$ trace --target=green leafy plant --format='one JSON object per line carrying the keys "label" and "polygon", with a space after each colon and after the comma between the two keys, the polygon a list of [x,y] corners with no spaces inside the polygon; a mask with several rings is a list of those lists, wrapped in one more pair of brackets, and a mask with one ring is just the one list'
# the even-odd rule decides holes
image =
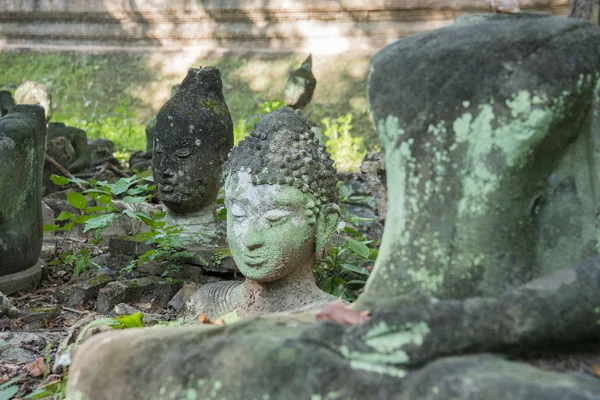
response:
{"label": "green leafy plant", "polygon": [[153,261],[165,261],[165,269],[162,275],[164,277],[168,275],[170,271],[177,271],[182,267],[178,262],[178,257],[189,254],[181,250],[185,247],[184,240],[181,235],[182,228],[173,225],[167,226],[165,221],[159,220],[148,221],[151,229],[149,232],[141,233],[134,236],[134,240],[155,246],[154,247],[130,262],[123,270],[123,273],[130,272],[137,267]]}
{"label": "green leafy plant", "polygon": [[[53,174],[50,179],[57,185],[66,185],[70,183],[76,183],[90,187],[82,192],[69,192],[66,197],[69,204],[79,211],[78,216],[64,210],[54,221],[64,222],[64,225],[50,224],[44,225],[44,231],[65,230],[71,230],[75,224],[84,224],[83,233],[93,230],[97,242],[102,230],[107,227],[121,214],[128,216],[135,220],[148,221],[153,218],[139,208],[140,204],[147,201],[152,197],[150,193],[156,186],[150,184],[153,178],[149,177],[142,178],[135,175],[128,178],[121,178],[114,183],[93,180],[89,182],[79,178],[71,179]],[[118,208],[115,200],[122,200],[123,208]],[[96,203],[89,206],[87,196]]]}
{"label": "green leafy plant", "polygon": [[[140,221],[149,228],[148,232],[138,233],[132,236],[133,240],[150,244],[153,248],[140,256],[123,269],[123,273],[130,272],[136,267],[151,261],[171,260],[184,247],[180,228],[176,226],[167,226],[163,218],[164,212],[147,213],[141,209],[141,203],[151,200],[151,192],[155,187],[151,177],[139,177],[135,175],[128,178],[122,178],[113,183],[93,180],[89,182],[81,179],[70,179],[52,174],[51,179],[56,185],[66,185],[72,183],[90,186],[82,192],[69,192],[66,199],[73,207],[80,211],[78,215],[64,211],[54,220],[63,225],[53,224],[44,225],[44,231],[71,230],[76,225],[84,225],[83,232],[93,231],[94,235],[94,241],[99,243],[102,230],[111,225],[119,216],[124,215],[132,221]],[[77,252],[64,252],[54,264],[61,263],[72,266],[75,277],[89,267],[98,265],[90,261],[88,249],[84,249]],[[165,276],[170,271],[178,268],[178,263],[170,261],[166,265]],[[96,203],[88,205],[88,197]]]}
{"label": "green leafy plant", "polygon": [[313,270],[316,281],[321,290],[350,302],[355,301],[358,296],[358,292],[365,284],[370,272],[367,266],[373,263],[377,256],[379,250],[368,247],[374,243],[342,221],[338,226],[334,244],[330,249],[329,254],[322,263]]}
{"label": "green leafy plant", "polygon": [[345,171],[358,170],[363,159],[366,154],[366,149],[364,145],[362,137],[356,137],[351,134],[353,114],[347,114],[334,120],[328,117],[322,120],[323,128],[323,134],[327,139],[325,144],[332,157],[335,162],[335,167],[340,171]]}
{"label": "green leafy plant", "polygon": [[85,248],[76,251],[68,250],[60,253],[57,259],[51,261],[47,264],[51,266],[58,265],[63,265],[72,270],[73,277],[76,277],[86,270],[91,267],[100,268],[100,265],[92,261],[89,249]]}

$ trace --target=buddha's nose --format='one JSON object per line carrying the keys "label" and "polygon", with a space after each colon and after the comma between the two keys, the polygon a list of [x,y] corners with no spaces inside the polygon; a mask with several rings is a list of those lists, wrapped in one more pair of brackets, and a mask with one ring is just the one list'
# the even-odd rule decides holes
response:
{"label": "buddha's nose", "polygon": [[264,244],[264,236],[261,229],[257,225],[256,223],[250,222],[249,223],[246,230],[242,235],[242,241],[244,245],[247,249],[252,250],[256,249],[260,247]]}

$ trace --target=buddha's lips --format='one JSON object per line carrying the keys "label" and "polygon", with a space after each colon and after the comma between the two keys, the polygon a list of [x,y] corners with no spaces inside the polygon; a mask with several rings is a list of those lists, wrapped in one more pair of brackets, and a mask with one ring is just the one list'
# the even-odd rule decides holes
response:
{"label": "buddha's lips", "polygon": [[259,266],[265,263],[265,259],[261,257],[252,257],[244,256],[244,262],[246,265],[253,266]]}

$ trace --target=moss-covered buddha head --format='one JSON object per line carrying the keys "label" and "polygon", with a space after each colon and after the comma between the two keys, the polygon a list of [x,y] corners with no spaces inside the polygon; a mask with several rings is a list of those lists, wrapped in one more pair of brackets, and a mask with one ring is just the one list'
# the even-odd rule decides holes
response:
{"label": "moss-covered buddha head", "polygon": [[285,107],[261,117],[254,127],[254,131],[233,150],[223,168],[223,177],[227,210],[227,237],[234,260],[245,278],[261,282],[271,282],[282,278],[293,272],[303,268],[312,269],[318,259],[325,255],[329,241],[339,221],[340,211],[336,203],[337,189],[333,162],[324,148],[315,137],[307,120],[299,112]]}

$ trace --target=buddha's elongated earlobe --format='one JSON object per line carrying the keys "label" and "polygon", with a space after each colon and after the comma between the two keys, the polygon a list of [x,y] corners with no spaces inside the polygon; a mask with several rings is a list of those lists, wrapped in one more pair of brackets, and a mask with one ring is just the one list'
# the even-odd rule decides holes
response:
{"label": "buddha's elongated earlobe", "polygon": [[316,248],[316,255],[317,259],[324,259],[327,255],[331,238],[335,231],[340,220],[341,214],[340,208],[336,204],[330,203],[321,208],[317,221],[315,240]]}

